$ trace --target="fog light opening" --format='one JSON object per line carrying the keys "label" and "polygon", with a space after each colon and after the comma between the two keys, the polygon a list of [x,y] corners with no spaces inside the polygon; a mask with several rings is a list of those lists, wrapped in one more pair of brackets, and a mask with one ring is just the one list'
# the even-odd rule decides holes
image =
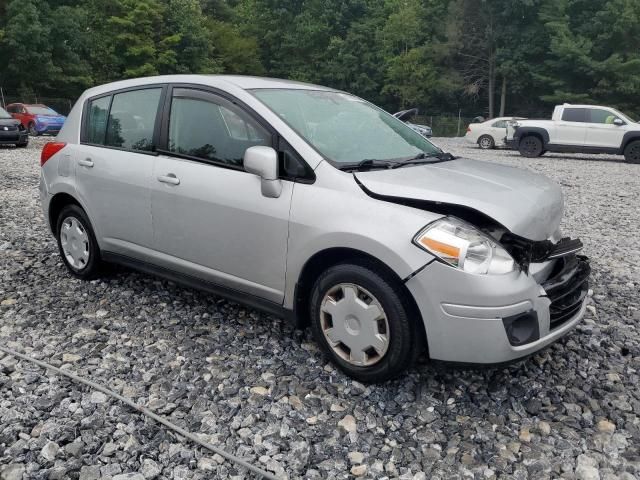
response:
{"label": "fog light opening", "polygon": [[512,316],[503,318],[503,322],[508,340],[512,346],[518,346],[530,343],[539,339],[540,337],[538,319],[536,312],[532,310],[533,311],[526,312]]}

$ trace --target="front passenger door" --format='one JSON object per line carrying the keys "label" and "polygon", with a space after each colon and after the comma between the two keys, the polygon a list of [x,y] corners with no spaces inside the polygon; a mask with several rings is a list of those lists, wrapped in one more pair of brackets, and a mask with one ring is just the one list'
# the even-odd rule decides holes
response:
{"label": "front passenger door", "polygon": [[174,88],[163,124],[162,149],[154,165],[151,197],[154,244],[157,255],[156,263],[169,269],[206,280],[220,286],[261,297],[277,304],[282,303],[284,292],[289,213],[294,182],[284,181],[282,193],[278,198],[268,198],[262,195],[260,178],[243,170],[243,156],[246,149],[256,145],[272,146],[272,134],[243,109],[218,95],[207,91],[189,88]]}
{"label": "front passenger door", "polygon": [[625,122],[612,112],[604,109],[593,108],[589,110],[589,124],[585,142],[585,145],[597,147],[605,149],[619,149],[622,144],[623,137],[626,131],[622,125],[617,125],[614,123],[615,119]]}

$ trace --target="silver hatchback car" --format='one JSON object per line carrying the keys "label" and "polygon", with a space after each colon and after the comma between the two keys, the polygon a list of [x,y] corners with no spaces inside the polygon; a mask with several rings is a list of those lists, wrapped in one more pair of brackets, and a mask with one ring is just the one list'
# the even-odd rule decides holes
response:
{"label": "silver hatchback car", "polygon": [[58,242],[62,259],[72,274],[83,279],[96,277],[102,262],[116,262],[231,298],[295,320],[301,326],[310,325],[319,344],[334,363],[352,377],[368,382],[388,380],[406,370],[423,350],[431,359],[468,364],[496,364],[522,359],[561,337],[579,322],[584,313],[590,268],[586,258],[577,254],[583,244],[559,234],[564,201],[559,186],[542,176],[520,169],[456,157],[446,153],[398,119],[356,96],[329,88],[283,80],[236,76],[175,75],[128,80],[88,89],[76,103],[57,139],[42,148],[40,192],[44,213]]}

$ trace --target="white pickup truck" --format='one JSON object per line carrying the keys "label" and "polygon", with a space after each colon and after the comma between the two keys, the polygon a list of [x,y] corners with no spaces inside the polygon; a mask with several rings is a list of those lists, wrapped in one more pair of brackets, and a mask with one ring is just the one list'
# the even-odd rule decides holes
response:
{"label": "white pickup truck", "polygon": [[522,120],[508,126],[507,145],[519,150],[520,154],[527,157],[537,157],[548,151],[572,153],[601,153],[623,155],[628,162],[640,164],[640,125],[626,115],[610,107],[587,105],[571,105],[566,103],[555,107],[551,120]]}

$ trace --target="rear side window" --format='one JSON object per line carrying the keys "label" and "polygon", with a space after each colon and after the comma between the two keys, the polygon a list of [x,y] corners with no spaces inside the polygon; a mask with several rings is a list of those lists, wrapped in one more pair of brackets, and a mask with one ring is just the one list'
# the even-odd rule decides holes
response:
{"label": "rear side window", "polygon": [[88,118],[87,123],[86,142],[94,144],[104,144],[106,129],[108,112],[111,96],[107,96],[93,100],[88,103]]}
{"label": "rear side window", "polygon": [[169,121],[168,150],[174,153],[227,164],[238,167],[242,166],[243,156],[247,148],[258,145],[271,146],[271,138],[268,132],[244,112],[211,95],[204,96],[200,93],[190,94],[189,89],[175,89],[172,101]]}
{"label": "rear side window", "polygon": [[574,122],[587,122],[587,110],[583,108],[565,108],[563,112],[562,119],[563,121]]}
{"label": "rear side window", "polygon": [[14,106],[8,106],[6,110],[10,113],[16,113],[16,107]]}
{"label": "rear side window", "polygon": [[153,150],[153,135],[162,88],[150,88],[152,89],[137,90],[114,94],[108,119],[105,145],[108,146],[133,150],[148,151]]}

